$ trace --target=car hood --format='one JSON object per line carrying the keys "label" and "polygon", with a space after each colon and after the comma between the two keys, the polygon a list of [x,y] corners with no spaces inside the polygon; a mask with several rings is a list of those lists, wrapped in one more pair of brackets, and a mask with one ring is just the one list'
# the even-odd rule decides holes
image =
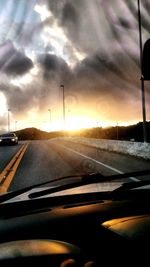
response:
{"label": "car hood", "polygon": [[[78,187],[70,189],[68,189],[54,193],[47,194],[39,197],[38,198],[50,197],[67,195],[80,194],[84,193],[101,192],[105,192],[110,191],[110,192],[118,188],[122,185],[122,182],[118,181],[113,181],[115,182],[111,182],[97,183],[93,184],[85,185]],[[28,200],[30,199],[29,196],[30,194],[39,192],[52,188],[54,188],[54,186],[49,186],[51,187],[42,187],[34,188],[26,192],[19,195],[8,200],[3,202],[4,203],[10,203],[20,201]]]}
{"label": "car hood", "polygon": [[10,139],[14,139],[16,137],[1,137],[0,139],[5,140]]}

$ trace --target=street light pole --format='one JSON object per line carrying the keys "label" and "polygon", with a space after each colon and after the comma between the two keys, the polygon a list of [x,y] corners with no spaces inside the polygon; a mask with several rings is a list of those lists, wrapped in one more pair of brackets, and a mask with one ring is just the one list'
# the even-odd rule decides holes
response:
{"label": "street light pole", "polygon": [[117,132],[117,141],[119,138],[119,132],[118,121],[116,126]]}
{"label": "street light pole", "polygon": [[63,100],[63,115],[64,127],[65,129],[65,96],[64,89],[64,85],[63,84],[59,86],[62,88]]}
{"label": "street light pole", "polygon": [[140,59],[141,75],[141,86],[142,102],[142,106],[143,122],[143,136],[144,142],[147,142],[147,138],[146,121],[146,116],[145,99],[145,92],[144,83],[144,79],[142,75],[142,49],[143,51],[142,46],[142,38],[141,23],[141,19],[140,4],[140,0],[137,0],[138,10],[138,15],[139,31],[139,37],[140,53]]}
{"label": "street light pole", "polygon": [[50,117],[50,130],[51,128],[51,109],[48,109]]}
{"label": "street light pole", "polygon": [[8,109],[8,132],[10,132],[10,118],[9,113],[11,110],[12,109]]}

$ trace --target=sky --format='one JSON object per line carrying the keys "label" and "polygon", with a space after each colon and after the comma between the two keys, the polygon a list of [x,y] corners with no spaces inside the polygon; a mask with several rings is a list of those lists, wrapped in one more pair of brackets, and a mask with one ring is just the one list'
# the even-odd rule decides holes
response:
{"label": "sky", "polygon": [[[49,131],[65,129],[77,129],[83,127],[105,127],[111,125],[128,125],[142,121],[140,54],[137,8],[137,0],[131,0],[43,0],[0,0],[0,132],[17,130],[30,127],[34,127]],[[150,36],[150,0],[140,0],[142,29],[142,45]],[[146,114],[148,120],[150,120],[150,82],[145,80]],[[65,124],[63,109],[63,91],[60,85],[64,85]]]}

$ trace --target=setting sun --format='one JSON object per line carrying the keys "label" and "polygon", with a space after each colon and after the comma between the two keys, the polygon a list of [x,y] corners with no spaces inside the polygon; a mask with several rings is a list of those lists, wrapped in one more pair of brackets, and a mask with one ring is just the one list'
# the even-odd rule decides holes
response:
{"label": "setting sun", "polygon": [[52,120],[51,125],[50,125],[49,121],[44,121],[41,123],[43,124],[36,127],[41,128],[46,131],[54,131],[65,130],[70,131],[79,130],[85,128],[91,128],[96,126],[96,122],[90,118],[85,116],[71,116],[67,118],[66,117],[65,124],[62,119],[58,119],[58,118]]}
{"label": "setting sun", "polygon": [[[41,116],[38,116],[37,110],[32,109],[32,112],[28,112],[28,119],[20,121],[18,125],[18,129],[21,128],[35,127],[44,131],[50,132],[57,131],[65,130],[70,131],[77,131],[77,130],[93,128],[98,127],[106,128],[109,127],[124,126],[128,126],[129,124],[128,122],[118,121],[113,121],[104,119],[98,120],[98,118],[84,115],[77,115],[67,116],[64,122],[62,117],[59,117],[59,112],[52,115],[54,116],[50,120],[48,116],[50,114],[45,115],[41,114]],[[136,124],[136,121],[132,122]]]}
{"label": "setting sun", "polygon": [[68,118],[66,122],[65,129],[68,130],[72,131],[74,130],[78,130],[84,128],[90,128],[95,126],[95,121],[88,117],[82,116],[72,116]]}

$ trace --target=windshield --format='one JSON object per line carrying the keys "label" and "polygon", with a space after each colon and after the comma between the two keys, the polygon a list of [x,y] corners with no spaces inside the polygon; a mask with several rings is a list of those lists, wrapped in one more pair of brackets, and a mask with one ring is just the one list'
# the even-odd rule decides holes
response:
{"label": "windshield", "polygon": [[[0,134],[4,137],[17,137],[10,140],[0,139],[0,191],[1,195],[38,184],[43,184],[42,187],[51,186],[44,183],[62,177],[71,176],[72,182],[76,181],[77,176],[96,173],[100,174],[98,180],[93,184],[82,185],[78,192],[112,191],[127,182],[137,182],[150,179],[150,175],[137,176],[138,171],[150,170],[149,164],[150,156],[150,110],[148,104],[150,100],[150,59],[150,48],[149,44],[150,32],[150,5],[149,0],[135,1],[121,0],[80,0],[76,1],[68,0],[63,1],[59,0],[0,0],[0,7]],[[133,172],[134,175],[109,181],[105,177]],[[56,185],[70,184],[70,179],[56,181]],[[68,189],[70,194],[75,193],[75,188]],[[100,182],[103,176],[103,183]]]}
{"label": "windshield", "polygon": [[1,137],[13,137],[17,136],[13,133],[10,133],[6,134],[2,134]]}

